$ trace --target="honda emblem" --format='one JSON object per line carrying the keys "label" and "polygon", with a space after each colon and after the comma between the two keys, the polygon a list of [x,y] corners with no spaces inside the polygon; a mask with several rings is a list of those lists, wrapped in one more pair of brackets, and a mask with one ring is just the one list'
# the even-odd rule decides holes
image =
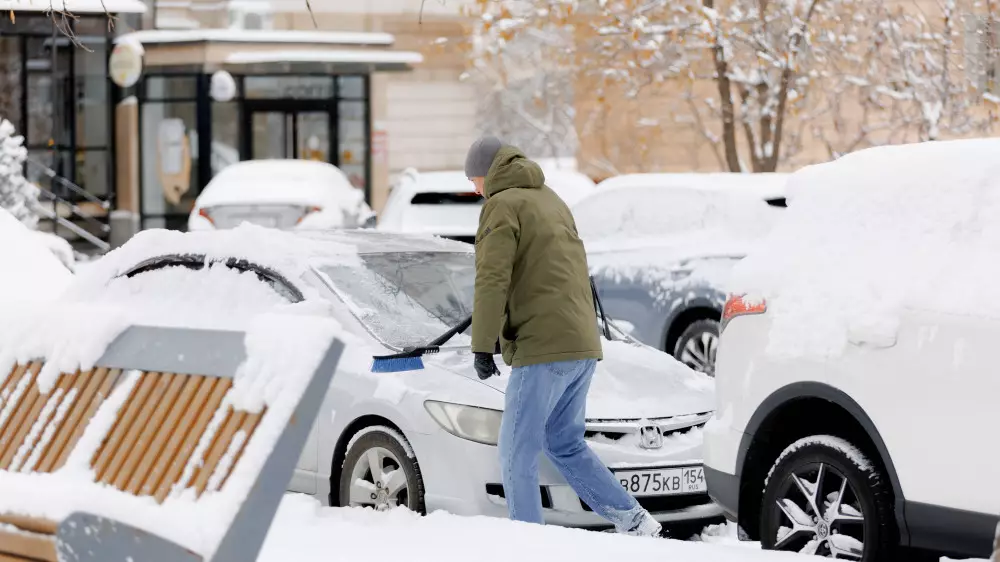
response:
{"label": "honda emblem", "polygon": [[662,435],[659,428],[656,426],[645,426],[640,429],[640,447],[646,449],[660,449],[663,445]]}

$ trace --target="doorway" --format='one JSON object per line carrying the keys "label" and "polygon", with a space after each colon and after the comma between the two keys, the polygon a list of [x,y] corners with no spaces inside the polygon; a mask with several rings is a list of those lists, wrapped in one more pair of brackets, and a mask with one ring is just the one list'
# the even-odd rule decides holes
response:
{"label": "doorway", "polygon": [[336,118],[326,102],[310,102],[277,100],[275,101],[248,103],[245,114],[244,130],[249,132],[244,138],[244,159],[305,159],[336,163],[331,148],[335,143],[331,136]]}

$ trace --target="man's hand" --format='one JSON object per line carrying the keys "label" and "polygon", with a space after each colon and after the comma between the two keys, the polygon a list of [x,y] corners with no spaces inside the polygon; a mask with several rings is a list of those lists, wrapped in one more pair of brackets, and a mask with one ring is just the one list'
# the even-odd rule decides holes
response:
{"label": "man's hand", "polygon": [[500,372],[496,365],[492,354],[483,352],[476,352],[475,355],[474,365],[478,375],[481,380],[485,380],[491,377],[500,375]]}

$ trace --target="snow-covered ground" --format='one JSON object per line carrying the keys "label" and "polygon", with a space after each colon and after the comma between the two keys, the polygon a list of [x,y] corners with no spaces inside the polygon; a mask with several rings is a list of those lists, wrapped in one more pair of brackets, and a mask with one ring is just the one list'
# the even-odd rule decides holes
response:
{"label": "snow-covered ground", "polygon": [[380,513],[370,509],[346,508],[325,508],[309,496],[289,494],[285,498],[269,533],[259,560],[263,562],[321,562],[334,559],[346,562],[376,560],[406,560],[410,562],[478,562],[543,561],[606,562],[610,560],[708,562],[738,562],[811,560],[798,555],[759,551],[757,543],[740,543],[729,526],[710,528],[698,539],[706,544],[665,539],[651,539],[551,526],[542,526],[486,517],[460,517],[440,512],[423,517],[402,509]]}
{"label": "snow-covered ground", "polygon": [[688,541],[642,538],[552,526],[541,526],[488,517],[461,517],[441,512],[423,516],[401,509],[380,513],[368,508],[323,508],[316,499],[300,494],[287,494],[283,500],[258,560],[262,562],[325,562],[332,560],[355,562],[374,560],[406,560],[410,562],[481,562],[540,561],[606,562],[610,560],[636,562],[753,562],[810,561],[818,558],[783,552],[761,551],[757,542],[739,542],[733,524],[713,525]]}

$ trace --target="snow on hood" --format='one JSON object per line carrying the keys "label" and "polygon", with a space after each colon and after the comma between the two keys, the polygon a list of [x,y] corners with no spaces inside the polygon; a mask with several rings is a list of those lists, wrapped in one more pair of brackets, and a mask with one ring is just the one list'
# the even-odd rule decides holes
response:
{"label": "snow on hood", "polygon": [[995,298],[1000,228],[1000,139],[977,139],[874,148],[853,153],[831,163],[808,167],[791,176],[789,189],[795,192],[795,200],[763,244],[735,267],[731,290],[766,299],[771,323],[768,353],[787,356],[836,356],[844,350],[850,331],[858,329],[895,333],[903,307],[1000,318],[1000,302]]}
{"label": "snow on hood", "polygon": [[3,264],[3,275],[0,275],[0,302],[34,303],[48,301],[60,295],[73,280],[73,275],[59,260],[42,240],[42,235],[30,230],[6,211],[0,208],[0,260]]}
{"label": "snow on hood", "polygon": [[[620,420],[668,417],[707,412],[714,410],[714,382],[710,377],[694,371],[665,354],[643,344],[618,341],[603,341],[604,360],[599,363],[588,394],[586,414],[589,420]],[[472,353],[443,353],[424,360],[445,368],[460,375],[476,380]],[[483,383],[504,393],[511,372],[509,367],[499,365],[502,375],[488,379]]]}

